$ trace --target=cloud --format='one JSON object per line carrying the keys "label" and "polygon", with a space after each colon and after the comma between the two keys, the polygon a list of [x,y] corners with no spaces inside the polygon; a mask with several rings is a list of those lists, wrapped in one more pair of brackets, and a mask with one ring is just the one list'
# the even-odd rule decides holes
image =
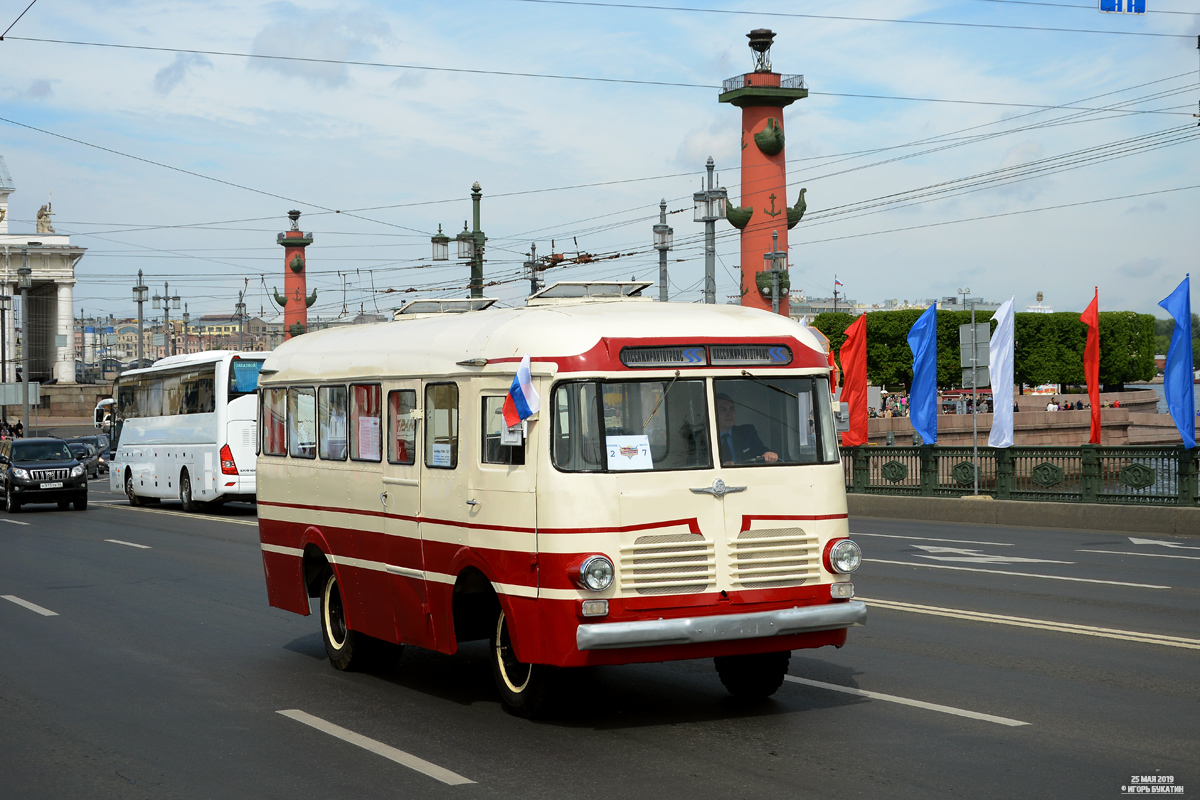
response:
{"label": "cloud", "polygon": [[[327,12],[318,14],[307,14],[299,8],[287,6],[282,9],[282,16],[264,27],[254,39],[252,52],[259,55],[288,55],[333,61],[366,60],[378,53],[377,43],[390,38],[391,32],[387,21],[374,11],[368,10]],[[336,88],[350,83],[348,66],[341,64],[260,59],[252,63],[253,68],[298,78],[324,88]]]}
{"label": "cloud", "polygon": [[34,79],[26,92],[27,96],[34,99],[43,99],[49,97],[52,93],[52,89],[50,81],[45,79]]}
{"label": "cloud", "polygon": [[1127,214],[1148,213],[1160,214],[1167,211],[1168,207],[1166,203],[1160,200],[1155,199],[1139,205],[1132,206],[1123,213]]}
{"label": "cloud", "polygon": [[1127,262],[1121,265],[1117,268],[1117,272],[1125,277],[1137,279],[1150,277],[1156,273],[1164,264],[1163,259],[1159,258],[1143,258],[1131,262]]}
{"label": "cloud", "polygon": [[211,68],[212,64],[205,56],[197,54],[178,53],[171,64],[157,71],[154,80],[154,91],[160,95],[167,95],[186,78],[190,69],[203,67]]}

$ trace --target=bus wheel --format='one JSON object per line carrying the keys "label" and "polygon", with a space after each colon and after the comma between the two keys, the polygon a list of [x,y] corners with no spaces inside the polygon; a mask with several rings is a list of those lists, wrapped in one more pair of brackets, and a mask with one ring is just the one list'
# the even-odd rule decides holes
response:
{"label": "bus wheel", "polygon": [[135,492],[132,473],[127,469],[125,477],[125,493],[131,506],[138,506],[143,505],[143,500]]}
{"label": "bus wheel", "polygon": [[714,661],[721,682],[732,695],[741,699],[764,699],[774,694],[782,684],[787,671],[791,655],[789,651],[767,653],[716,657]]}
{"label": "bus wheel", "polygon": [[182,508],[186,512],[192,513],[199,510],[200,504],[195,501],[192,494],[192,488],[188,471],[185,468],[181,473],[179,481],[179,496]]}
{"label": "bus wheel", "polygon": [[528,664],[518,661],[513,650],[507,626],[505,613],[502,609],[498,614],[490,639],[491,660],[494,678],[506,711],[515,715],[528,718],[535,718],[547,710],[552,695],[554,674],[553,668],[545,665]]}
{"label": "bus wheel", "polygon": [[321,595],[320,609],[322,630],[326,652],[332,664],[336,669],[345,671],[357,667],[362,659],[356,652],[360,637],[347,628],[342,594],[334,572],[330,569],[326,574]]}

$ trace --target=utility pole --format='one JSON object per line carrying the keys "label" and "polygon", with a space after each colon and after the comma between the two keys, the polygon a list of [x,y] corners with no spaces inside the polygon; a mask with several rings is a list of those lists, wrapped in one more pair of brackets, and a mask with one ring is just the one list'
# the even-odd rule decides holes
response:
{"label": "utility pole", "polygon": [[694,208],[694,221],[703,222],[705,226],[705,269],[704,304],[716,304],[715,252],[715,221],[726,216],[727,191],[714,184],[714,173],[715,163],[711,156],[706,160],[707,180],[707,189],[702,178],[701,191],[693,194]]}
{"label": "utility pole", "polygon": [[244,301],[244,290],[239,292],[238,302],[236,305],[236,313],[238,318],[239,328],[238,350],[243,351],[243,337],[245,313],[246,307]]}
{"label": "utility pole", "polygon": [[[6,347],[7,313],[12,310],[12,296],[5,294],[0,294],[0,383],[7,384],[7,354]],[[0,409],[0,418],[7,425],[7,405],[2,405]]]}
{"label": "utility pole", "polygon": [[772,250],[764,255],[765,269],[770,272],[772,281],[771,294],[772,312],[778,315],[780,307],[780,297],[781,291],[780,274],[786,274],[786,266],[787,252],[778,250],[778,231],[774,230],[772,234]]}
{"label": "utility pole", "polygon": [[138,329],[137,352],[138,368],[144,368],[143,314],[143,304],[147,301],[149,289],[144,283],[142,270],[138,271],[138,283],[133,288],[134,300],[137,304],[138,308]]}
{"label": "utility pole", "polygon": [[660,218],[659,223],[653,226],[654,247],[659,253],[659,279],[660,287],[659,302],[668,302],[668,279],[667,252],[673,249],[673,229],[666,224],[666,203],[665,198],[660,201]]}
{"label": "utility pole", "polygon": [[834,304],[833,307],[833,313],[837,313],[838,305],[838,299],[839,295],[837,286],[840,285],[835,274],[834,278],[835,278],[834,284],[833,295]]}
{"label": "utility pole", "polygon": [[538,264],[536,254],[536,243],[531,243],[531,247],[529,259],[524,263],[524,267],[529,270],[530,289],[529,293],[531,296],[540,290],[541,286],[541,282],[538,276]]}
{"label": "utility pole", "polygon": [[18,272],[19,277],[18,282],[22,297],[22,428],[24,437],[30,435],[29,420],[29,371],[30,335],[30,317],[28,305],[28,291],[31,286],[31,269],[28,265],[28,253],[26,248],[22,248],[22,265]]}
{"label": "utility pole", "polygon": [[171,296],[169,292],[169,283],[164,281],[164,295],[160,296],[156,295],[152,298],[155,309],[159,308],[160,300],[164,314],[164,352],[165,356],[175,355],[174,340],[173,333],[170,326],[170,311],[172,302],[177,311],[180,307],[180,295]]}

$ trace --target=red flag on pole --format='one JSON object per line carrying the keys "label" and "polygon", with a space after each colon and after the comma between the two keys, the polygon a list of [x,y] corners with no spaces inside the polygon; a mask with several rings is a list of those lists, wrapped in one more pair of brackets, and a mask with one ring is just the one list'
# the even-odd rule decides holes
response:
{"label": "red flag on pole", "polygon": [[1093,299],[1079,319],[1088,326],[1084,357],[1084,372],[1088,392],[1091,414],[1091,429],[1089,443],[1100,444],[1101,434],[1101,412],[1099,394],[1099,331],[1098,308],[1098,287]]}
{"label": "red flag on pole", "polygon": [[840,350],[842,369],[842,386],[841,401],[849,404],[850,410],[849,430],[842,435],[842,446],[852,446],[866,444],[868,440],[867,367],[866,352],[866,315],[861,315],[846,330],[846,339]]}
{"label": "red flag on pole", "polygon": [[838,373],[834,355],[831,348],[830,348],[827,354],[827,358],[830,369],[830,384],[831,392],[835,395],[838,385]]}

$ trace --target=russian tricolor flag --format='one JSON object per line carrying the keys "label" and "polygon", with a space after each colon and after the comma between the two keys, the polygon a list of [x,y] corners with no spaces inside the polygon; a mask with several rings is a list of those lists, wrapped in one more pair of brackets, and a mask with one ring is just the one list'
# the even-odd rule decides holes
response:
{"label": "russian tricolor flag", "polygon": [[530,367],[530,356],[526,353],[520,364],[502,408],[502,412],[506,425],[511,428],[538,411],[540,406],[540,398],[532,386]]}

